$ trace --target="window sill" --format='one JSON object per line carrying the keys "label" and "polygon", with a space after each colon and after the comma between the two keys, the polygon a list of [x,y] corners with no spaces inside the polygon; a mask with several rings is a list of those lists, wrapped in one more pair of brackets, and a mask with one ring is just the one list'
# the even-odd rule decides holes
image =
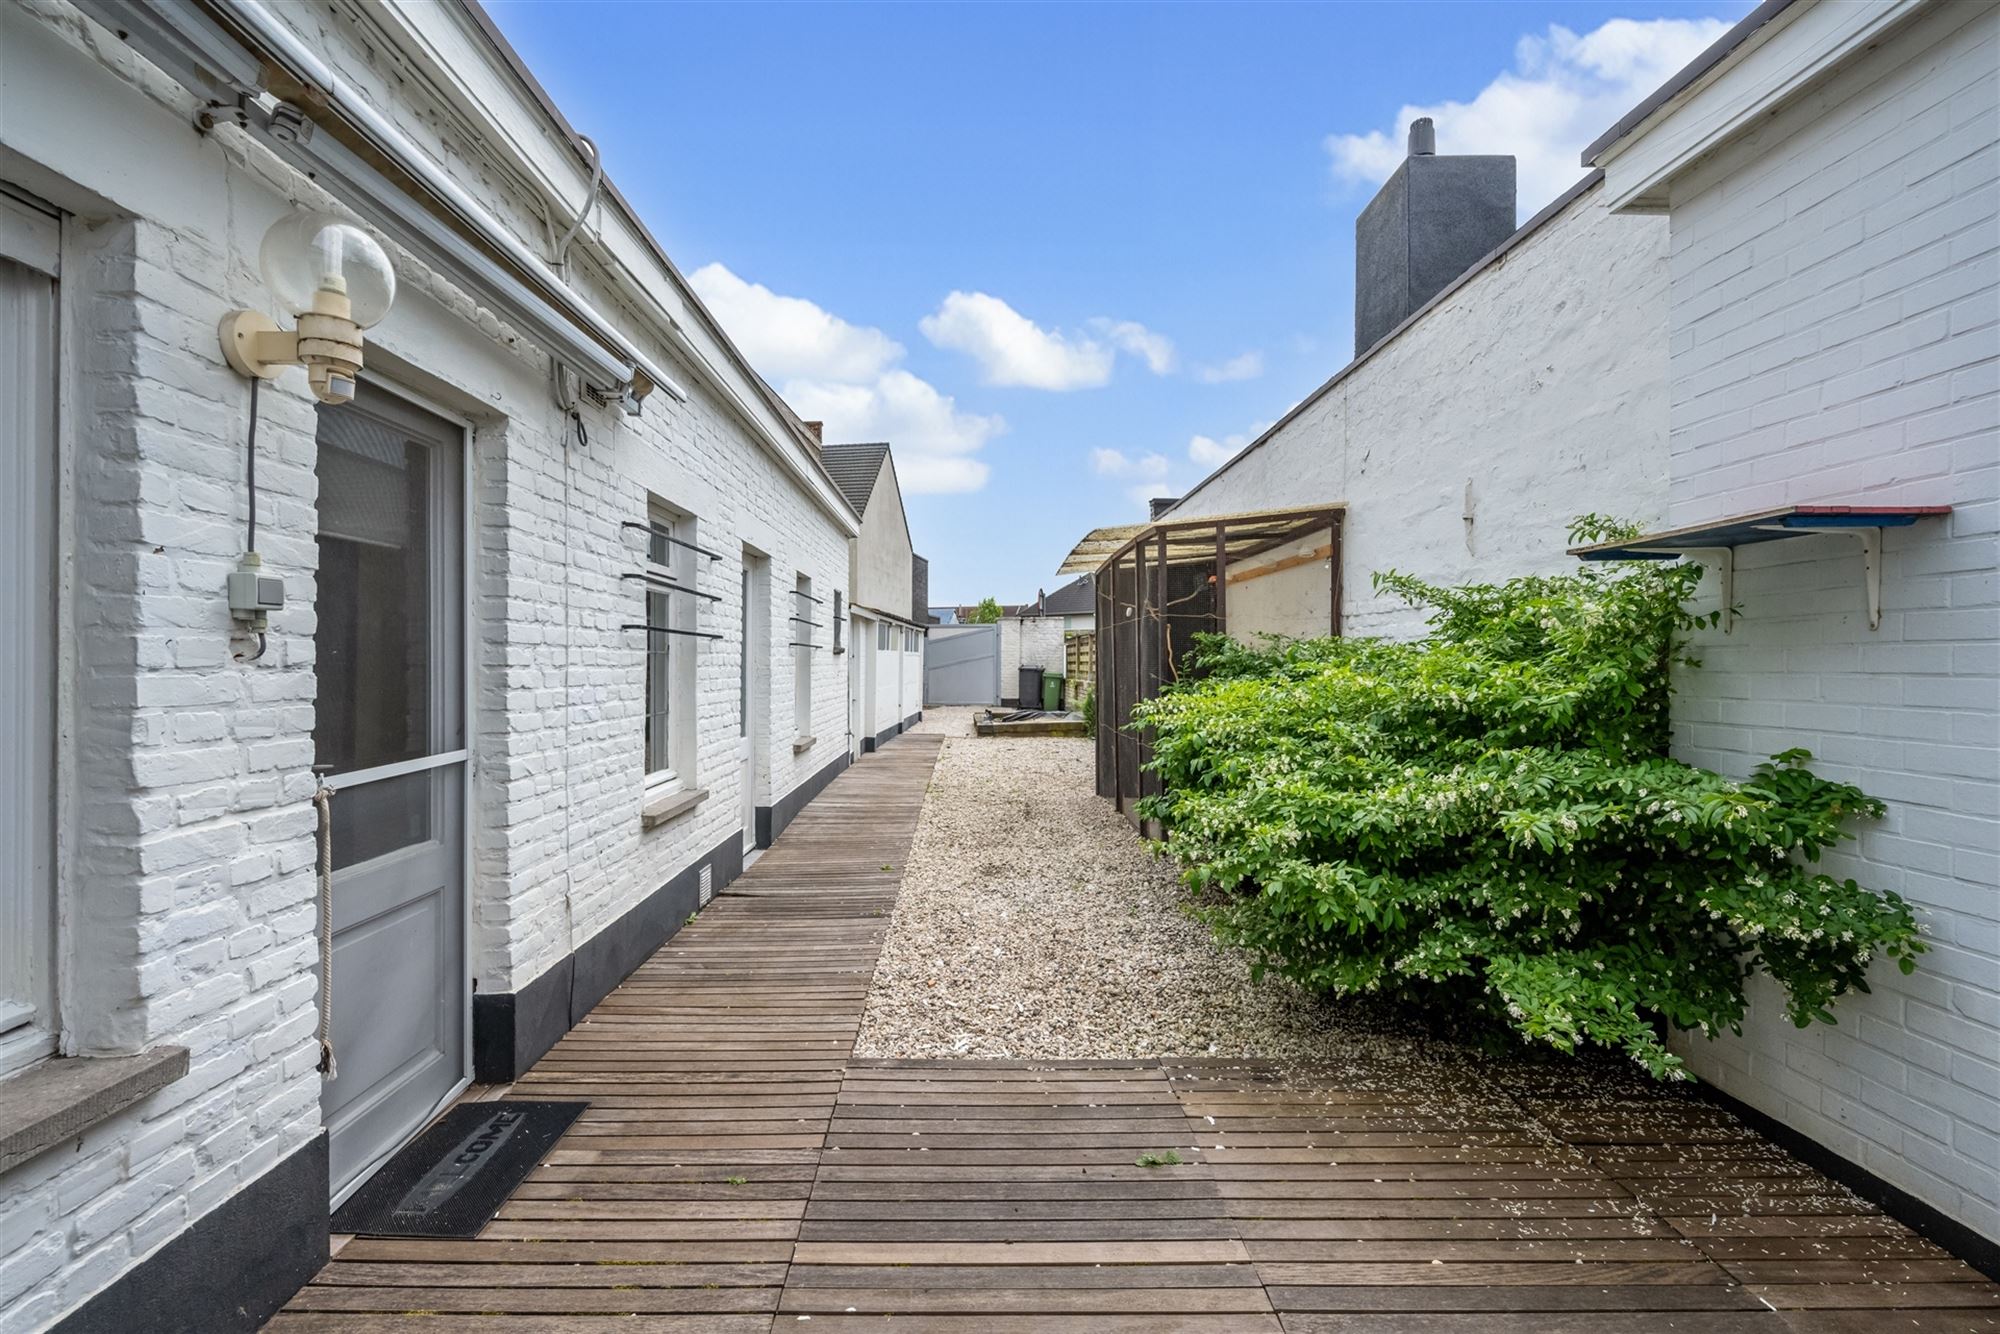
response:
{"label": "window sill", "polygon": [[793,751],[795,755],[803,753],[813,747],[816,742],[816,737],[809,735],[804,735],[795,738],[793,745]]}
{"label": "window sill", "polygon": [[672,789],[646,798],[642,810],[642,828],[648,830],[655,828],[691,811],[708,797],[706,789]]}
{"label": "window sill", "polygon": [[181,1046],[160,1046],[133,1056],[52,1058],[0,1081],[0,1172],[4,1172],[60,1144],[73,1139],[185,1075],[189,1066],[189,1052]]}

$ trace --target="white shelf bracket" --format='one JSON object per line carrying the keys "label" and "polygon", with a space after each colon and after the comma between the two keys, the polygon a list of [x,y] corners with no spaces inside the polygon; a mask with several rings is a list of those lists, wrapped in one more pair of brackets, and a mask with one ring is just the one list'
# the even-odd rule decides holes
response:
{"label": "white shelf bracket", "polygon": [[1864,573],[1870,630],[1879,630],[1881,618],[1882,531],[1878,526],[1851,530],[1861,540],[1864,563]]}
{"label": "white shelf bracket", "polygon": [[1725,634],[1733,633],[1735,614],[1734,579],[1734,549],[1730,547],[1690,548],[1688,554],[1698,551],[1707,556],[1711,556],[1717,560],[1721,611],[1721,623]]}

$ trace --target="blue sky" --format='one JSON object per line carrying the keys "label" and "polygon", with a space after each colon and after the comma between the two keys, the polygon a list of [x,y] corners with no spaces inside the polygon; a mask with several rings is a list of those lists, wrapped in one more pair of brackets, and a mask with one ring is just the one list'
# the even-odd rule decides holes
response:
{"label": "blue sky", "polygon": [[1088,528],[1141,517],[1146,494],[1177,495],[1344,364],[1352,353],[1353,219],[1401,154],[1402,124],[1414,113],[1436,117],[1440,151],[1513,152],[1519,161],[1523,219],[1577,176],[1577,151],[1748,9],[1748,0],[1618,5],[1555,3],[1267,5],[694,5],[488,0],[497,21],[578,129],[600,144],[609,172],[755,364],[805,417],[827,420],[829,440],[889,439],[895,446],[917,549],[930,558],[933,601],[1030,598]]}

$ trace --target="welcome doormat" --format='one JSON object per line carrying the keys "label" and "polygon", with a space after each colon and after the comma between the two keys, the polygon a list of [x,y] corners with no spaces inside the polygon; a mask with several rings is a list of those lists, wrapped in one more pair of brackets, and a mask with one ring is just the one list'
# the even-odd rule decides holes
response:
{"label": "welcome doormat", "polygon": [[584,1102],[520,1101],[504,1100],[458,1104],[401,1150],[334,1213],[331,1231],[377,1236],[472,1239],[493,1216],[506,1198],[588,1105]]}

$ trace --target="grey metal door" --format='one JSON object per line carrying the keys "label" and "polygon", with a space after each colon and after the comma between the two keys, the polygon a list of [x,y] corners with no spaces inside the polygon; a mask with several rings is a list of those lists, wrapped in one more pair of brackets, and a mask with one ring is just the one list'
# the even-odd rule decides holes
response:
{"label": "grey metal door", "polygon": [[1000,698],[1000,625],[985,625],[938,627],[930,631],[924,659],[924,705],[998,705]]}
{"label": "grey metal door", "polygon": [[318,433],[319,545],[315,764],[331,786],[333,879],[331,1009],[337,1077],[323,1086],[322,1111],[330,1133],[331,1182],[336,1198],[357,1185],[465,1084],[467,1073],[464,852],[465,748],[462,431],[390,394],[364,387],[352,405],[320,409]]}

